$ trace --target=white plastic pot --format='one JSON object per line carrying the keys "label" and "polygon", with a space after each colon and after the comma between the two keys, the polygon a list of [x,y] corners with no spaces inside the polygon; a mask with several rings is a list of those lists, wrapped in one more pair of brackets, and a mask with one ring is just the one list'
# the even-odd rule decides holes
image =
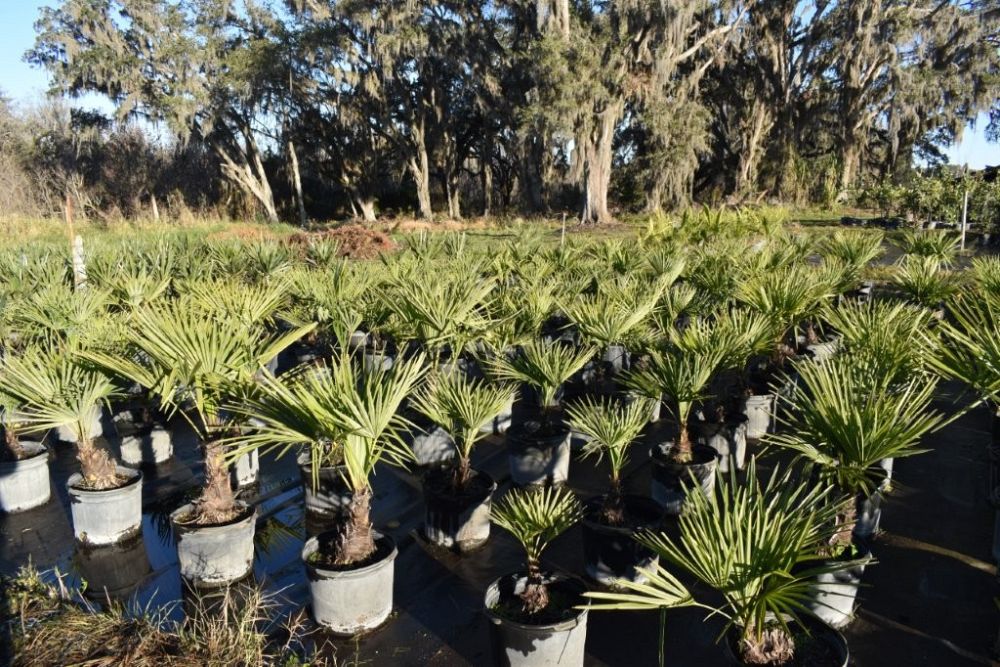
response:
{"label": "white plastic pot", "polygon": [[83,478],[79,473],[72,474],[67,481],[74,533],[78,541],[90,545],[109,545],[140,535],[142,522],[142,475],[140,471],[118,465],[117,474],[128,477],[129,481],[120,487],[103,490],[90,490],[77,488]]}
{"label": "white plastic pot", "polygon": [[311,609],[316,622],[334,634],[342,636],[351,636],[375,628],[384,623],[392,611],[393,598],[394,562],[398,552],[392,538],[375,533],[376,551],[374,561],[355,569],[329,569],[315,562],[314,558],[325,535],[313,537],[305,542],[302,552],[302,558],[306,567],[311,597]]}
{"label": "white plastic pot", "polygon": [[170,518],[176,539],[180,572],[183,578],[198,587],[213,587],[240,580],[248,574],[252,568],[254,552],[254,538],[257,513],[256,508],[238,503],[243,512],[239,517],[223,525],[200,525],[185,523],[185,519],[196,510],[193,504],[184,505],[171,513]]}
{"label": "white plastic pot", "polygon": [[21,441],[21,446],[30,457],[10,462],[0,462],[0,512],[11,513],[28,510],[44,504],[50,499],[51,495],[48,461],[48,451],[40,442]]}
{"label": "white plastic pot", "polygon": [[122,460],[125,464],[133,466],[160,464],[170,459],[173,453],[172,437],[169,431],[158,426],[148,430],[141,430],[129,435],[123,436],[120,447]]}

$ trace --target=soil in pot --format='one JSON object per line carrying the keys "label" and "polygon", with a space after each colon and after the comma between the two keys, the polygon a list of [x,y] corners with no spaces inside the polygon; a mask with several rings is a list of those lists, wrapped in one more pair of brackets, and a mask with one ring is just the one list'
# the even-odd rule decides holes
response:
{"label": "soil in pot", "polygon": [[490,532],[490,512],[492,495],[498,484],[486,473],[475,471],[462,489],[457,489],[453,483],[455,472],[450,468],[436,468],[428,471],[424,478],[424,495],[426,508],[424,534],[429,541],[440,546],[456,549],[461,552],[467,552],[482,546],[488,539]]}
{"label": "soil in pot", "polygon": [[753,665],[766,664],[770,667],[846,667],[849,662],[849,650],[846,640],[842,634],[819,620],[803,614],[799,622],[789,621],[788,625],[794,645],[791,656],[787,659],[763,663],[749,659],[740,648],[739,631],[735,628],[730,629],[725,638],[726,653],[730,663],[738,665]]}
{"label": "soil in pot", "polygon": [[507,443],[512,481],[519,486],[563,483],[567,480],[570,458],[570,429],[562,424],[551,424],[547,425],[537,421],[528,421],[511,427],[507,432]]}
{"label": "soil in pot", "polygon": [[609,585],[616,579],[626,579],[632,581],[644,581],[645,577],[638,572],[638,568],[649,569],[657,563],[657,557],[653,552],[632,538],[635,532],[645,528],[654,528],[661,523],[664,515],[663,509],[651,499],[639,496],[626,495],[624,499],[624,522],[611,526],[602,516],[603,498],[593,498],[586,503],[584,518],[582,524],[585,567],[587,575],[602,584]]}
{"label": "soil in pot", "polygon": [[707,494],[711,492],[715,484],[716,450],[699,444],[692,447],[692,458],[689,462],[678,463],[670,455],[673,445],[671,441],[652,447],[650,454],[652,463],[652,474],[651,495],[655,501],[661,505],[668,514],[680,514],[687,492],[694,487]]}

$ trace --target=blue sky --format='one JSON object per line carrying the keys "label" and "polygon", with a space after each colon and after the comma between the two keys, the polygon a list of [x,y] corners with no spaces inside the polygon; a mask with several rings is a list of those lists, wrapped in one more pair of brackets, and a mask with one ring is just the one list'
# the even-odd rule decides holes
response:
{"label": "blue sky", "polygon": [[[0,21],[3,37],[0,41],[0,90],[19,104],[30,104],[43,96],[47,87],[47,78],[44,72],[33,68],[23,61],[23,54],[33,44],[34,34],[33,25],[39,13],[39,7],[56,4],[54,0],[0,0]],[[948,155],[954,164],[967,164],[973,168],[981,168],[987,164],[1000,164],[1000,145],[987,143],[984,133],[988,117],[983,113],[974,128],[966,132],[961,143],[950,148]]]}

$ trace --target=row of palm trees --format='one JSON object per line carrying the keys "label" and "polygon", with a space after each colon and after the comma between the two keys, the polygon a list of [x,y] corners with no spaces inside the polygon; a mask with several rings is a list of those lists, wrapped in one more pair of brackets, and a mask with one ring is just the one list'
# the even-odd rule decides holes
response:
{"label": "row of palm trees", "polygon": [[[919,453],[921,438],[954,418],[930,409],[939,377],[958,378],[995,403],[1000,391],[996,317],[1000,268],[995,260],[977,260],[968,273],[954,272],[942,242],[908,237],[891,283],[896,298],[857,304],[861,283],[883,247],[881,235],[722,237],[695,247],[682,229],[650,232],[634,241],[551,243],[524,232],[506,243],[475,249],[462,236],[415,237],[402,254],[376,262],[344,262],[321,240],[298,255],[278,244],[218,244],[161,239],[110,260],[98,249],[84,290],[71,290],[50,259],[0,259],[5,288],[4,356],[0,380],[7,459],[21,459],[17,435],[61,428],[75,440],[84,490],[94,493],[123,487],[130,476],[98,441],[100,407],[138,407],[140,427],[177,414],[200,435],[206,465],[203,492],[176,524],[191,529],[224,527],[254,512],[234,494],[228,469],[237,458],[260,449],[279,455],[305,455],[312,493],[330,470],[342,481],[333,528],[311,549],[308,563],[336,585],[336,571],[373,565],[386,538],[371,523],[372,473],[379,463],[410,465],[416,458],[406,439],[417,413],[445,431],[455,444],[449,464],[427,474],[426,493],[449,498],[457,520],[444,523],[428,509],[428,534],[445,546],[473,548],[488,538],[492,479],[472,467],[472,452],[519,396],[528,414],[509,432],[512,480],[542,486],[568,481],[570,432],[586,441],[583,453],[610,467],[608,490],[592,508],[599,525],[634,527],[642,558],[614,579],[628,592],[593,594],[618,608],[662,608],[699,603],[665,565],[681,568],[727,596],[727,616],[740,633],[741,657],[792,641],[784,615],[808,614],[808,588],[821,576],[851,566],[851,535],[871,537],[871,500],[885,483],[885,461]],[[697,471],[704,448],[693,412],[737,421],[747,397],[776,391],[782,426],[764,439],[769,449],[794,453],[802,464],[759,483],[756,464],[715,484],[713,452],[706,476]],[[492,509],[493,519],[526,545],[526,578],[517,594],[518,620],[537,618],[549,605],[541,549],[586,513],[568,491],[516,491]],[[635,446],[662,401],[670,413],[673,435],[652,453],[680,495],[679,539],[667,538],[652,525],[638,527],[622,480]],[[245,561],[227,572],[207,562],[209,552],[181,554],[182,573],[205,583],[236,579],[250,567]],[[358,625],[330,625],[348,634],[384,620],[383,608]],[[309,360],[279,375],[274,365],[279,355]],[[708,481],[704,493],[691,491],[691,472]],[[828,360],[815,360],[823,343],[839,350]],[[957,297],[961,279],[972,289]]]}

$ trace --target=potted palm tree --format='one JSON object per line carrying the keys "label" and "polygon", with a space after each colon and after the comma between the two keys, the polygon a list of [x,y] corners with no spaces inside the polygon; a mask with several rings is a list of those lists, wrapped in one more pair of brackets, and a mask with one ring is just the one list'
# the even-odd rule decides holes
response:
{"label": "potted palm tree", "polygon": [[[11,513],[23,511],[45,504],[51,497],[47,448],[40,442],[25,440],[20,435],[24,429],[19,412],[19,402],[13,396],[3,393],[3,381],[0,379],[0,513]],[[0,373],[4,367],[0,364]]]}
{"label": "potted palm tree", "polygon": [[492,520],[513,535],[526,553],[526,571],[500,577],[487,588],[485,599],[485,611],[491,623],[497,664],[515,667],[541,665],[582,666],[584,659],[587,610],[576,608],[582,600],[583,587],[577,582],[563,575],[546,573],[542,568],[541,557],[548,544],[580,520],[583,508],[569,489],[548,487],[540,489],[514,489],[493,506]]}
{"label": "potted palm tree", "polygon": [[649,288],[646,283],[637,282],[623,294],[608,294],[603,292],[590,296],[579,296],[561,305],[562,309],[585,343],[600,348],[603,354],[600,378],[609,377],[629,367],[629,346],[637,332],[656,309],[660,297],[666,285]]}
{"label": "potted palm tree", "polygon": [[587,399],[567,406],[567,416],[574,429],[589,439],[583,450],[584,456],[607,461],[610,470],[608,491],[605,495],[588,500],[584,505],[583,538],[586,573],[601,584],[611,584],[614,580],[624,578],[635,580],[641,579],[640,568],[649,569],[655,562],[655,555],[631,539],[636,530],[655,527],[664,514],[657,503],[647,498],[624,494],[622,475],[629,460],[629,451],[648,421],[651,399],[639,399],[623,404],[612,399]]}
{"label": "potted palm tree", "polygon": [[[737,296],[741,303],[767,317],[772,323],[774,335],[769,360],[752,368],[747,389],[746,413],[754,423],[753,412],[773,413],[777,394],[788,393],[794,383],[794,376],[786,371],[786,361],[797,354],[798,326],[825,301],[833,296],[831,286],[821,273],[810,267],[800,264],[792,264],[772,270],[762,271],[748,275],[738,287]],[[808,325],[805,332],[805,342],[809,344],[817,342],[814,328]],[[756,428],[750,437],[761,437]],[[780,380],[784,382],[780,385],[775,384]]]}
{"label": "potted palm tree", "polygon": [[707,494],[714,486],[716,459],[716,450],[706,446],[693,444],[689,431],[689,421],[694,403],[707,397],[707,390],[712,379],[728,352],[720,347],[684,347],[676,340],[661,350],[651,350],[645,366],[630,373],[625,379],[626,386],[646,397],[663,396],[676,425],[675,437],[670,441],[655,445],[651,451],[653,470],[651,495],[668,513],[677,514],[681,511],[689,482],[694,482]]}
{"label": "potted palm tree", "polygon": [[692,496],[680,519],[677,537],[648,530],[636,538],[659,556],[661,563],[672,565],[722,595],[722,603],[714,607],[695,600],[687,588],[662,565],[649,572],[646,584],[620,580],[621,591],[596,591],[586,593],[594,610],[658,610],[697,605],[725,618],[725,650],[738,665],[814,665],[818,667],[847,667],[849,655],[844,637],[815,618],[806,605],[816,576],[849,567],[850,563],[832,565],[824,563],[819,555],[829,538],[837,503],[831,501],[832,487],[794,480],[790,472],[776,469],[764,484],[757,479],[755,461],[751,459],[745,484],[730,474],[717,494]]}
{"label": "potted palm tree", "polygon": [[896,267],[892,279],[893,284],[902,294],[909,303],[929,309],[938,320],[944,317],[944,303],[958,291],[959,286],[955,276],[940,260],[932,256],[906,256]]}
{"label": "potted palm tree", "polygon": [[491,498],[497,484],[487,473],[472,469],[471,454],[476,444],[490,432],[483,429],[506,409],[514,395],[514,389],[509,386],[470,379],[463,374],[445,374],[434,377],[429,386],[415,397],[415,409],[452,436],[454,444],[454,463],[432,468],[424,475],[424,495],[426,506],[424,534],[432,543],[466,552],[481,546],[489,538]]}
{"label": "potted palm tree", "polygon": [[0,376],[0,392],[18,403],[18,419],[32,430],[64,429],[72,434],[81,471],[70,476],[67,482],[75,535],[78,541],[92,545],[112,544],[137,536],[141,528],[142,476],[139,471],[117,465],[108,451],[97,443],[93,424],[99,421],[102,406],[115,395],[115,388],[107,376],[78,364],[71,350],[61,346],[43,349],[32,348],[17,356],[9,356],[3,361]]}
{"label": "potted palm tree", "polygon": [[216,321],[201,308],[184,298],[135,313],[124,352],[89,351],[80,356],[112,373],[139,384],[158,397],[165,412],[181,414],[201,440],[205,466],[205,479],[200,498],[175,510],[170,517],[177,540],[181,576],[198,586],[213,586],[237,580],[246,575],[252,566],[256,508],[235,498],[227,457],[227,439],[240,429],[225,413],[225,405],[253,385],[256,374],[282,351],[311,330],[310,326],[280,334],[266,335],[260,326],[240,327],[230,320]]}
{"label": "potted palm tree", "polygon": [[336,355],[331,362],[304,369],[290,379],[266,378],[239,409],[258,420],[253,433],[235,439],[240,444],[231,456],[256,448],[279,448],[282,452],[301,445],[309,448],[313,469],[318,474],[326,461],[340,460],[339,470],[348,495],[342,518],[333,529],[307,539],[301,554],[309,577],[313,616],[317,622],[337,635],[353,635],[384,623],[392,609],[393,565],[397,552],[393,538],[375,531],[370,516],[373,495],[370,479],[376,465],[382,461],[404,466],[413,456],[400,439],[399,430],[407,424],[397,413],[404,399],[412,392],[424,373],[425,358],[420,354],[387,370],[379,367],[366,371],[354,364],[348,355]]}
{"label": "potted palm tree", "polygon": [[578,349],[553,341],[533,341],[526,342],[515,354],[498,354],[484,361],[489,373],[500,379],[524,383],[534,388],[538,401],[538,413],[536,417],[510,427],[506,432],[512,479],[516,485],[525,485],[563,482],[567,479],[570,456],[570,431],[559,415],[559,399],[561,388],[566,381],[585,366],[593,351],[588,348]]}
{"label": "potted palm tree", "polygon": [[879,464],[883,459],[908,457],[925,452],[919,446],[922,437],[943,427],[950,419],[929,409],[937,383],[934,378],[919,376],[891,387],[884,378],[872,374],[870,368],[846,354],[818,364],[802,365],[799,370],[801,383],[789,401],[795,405],[795,411],[787,421],[788,429],[767,439],[769,444],[789,449],[814,466],[817,475],[851,498],[851,502],[842,509],[841,532],[848,541],[851,534],[867,540],[877,530],[880,517],[878,490],[886,472]]}
{"label": "potted palm tree", "polygon": [[[408,275],[393,282],[391,306],[404,327],[413,332],[414,339],[427,353],[436,371],[446,374],[470,372],[470,360],[466,357],[473,341],[480,338],[492,323],[488,315],[490,296],[496,286],[492,280],[480,278],[473,267],[461,266],[451,271],[430,271],[423,267],[419,273],[425,277],[419,281]],[[427,422],[419,413],[415,420],[416,426],[410,436],[410,442],[417,464],[424,466],[441,463],[453,455],[455,450],[451,435],[442,426]]]}
{"label": "potted palm tree", "polygon": [[[802,383],[793,397],[796,409],[788,424],[789,429],[769,438],[770,444],[791,450],[812,466],[814,478],[835,488],[848,499],[836,507],[836,525],[824,552],[833,564],[855,559],[856,551],[865,556],[867,542],[878,529],[881,513],[880,504],[887,472],[882,461],[923,453],[919,446],[921,437],[942,427],[949,420],[929,409],[936,383],[933,379],[920,376],[894,386],[872,374],[869,368],[849,357],[831,359],[819,364],[809,364],[800,369]],[[846,625],[853,616],[854,601],[863,571],[863,561],[859,566],[819,580],[813,605],[816,614],[835,627]]]}

